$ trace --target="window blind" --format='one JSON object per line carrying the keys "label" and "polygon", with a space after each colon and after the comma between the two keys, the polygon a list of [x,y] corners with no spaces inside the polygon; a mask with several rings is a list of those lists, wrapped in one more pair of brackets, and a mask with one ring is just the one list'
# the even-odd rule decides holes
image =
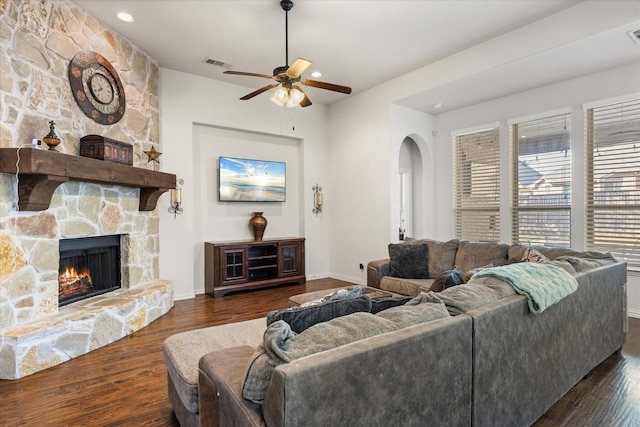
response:
{"label": "window blind", "polygon": [[511,139],[513,154],[513,174],[512,239],[513,243],[532,244],[559,247],[570,247],[571,199],[571,161],[570,138],[570,115],[567,113],[514,124],[511,127]]}
{"label": "window blind", "polygon": [[486,130],[454,136],[454,231],[457,238],[475,241],[496,242],[500,239],[499,230],[500,215],[499,206],[499,127]]}
{"label": "window blind", "polygon": [[587,249],[610,252],[615,256],[628,262],[629,266],[640,267],[640,99],[633,100],[586,109],[585,134],[586,179]]}

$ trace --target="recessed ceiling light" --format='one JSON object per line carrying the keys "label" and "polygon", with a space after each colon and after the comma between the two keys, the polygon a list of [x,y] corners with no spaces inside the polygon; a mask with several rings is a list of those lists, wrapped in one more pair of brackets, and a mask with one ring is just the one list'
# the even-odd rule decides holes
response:
{"label": "recessed ceiling light", "polygon": [[442,108],[443,104],[441,103],[437,103],[433,105],[433,108],[438,109]]}
{"label": "recessed ceiling light", "polygon": [[318,71],[315,71],[311,73],[311,76],[315,78],[318,78],[322,76],[322,73]]}
{"label": "recessed ceiling light", "polygon": [[129,23],[134,21],[134,17],[128,13],[124,12],[118,12],[117,15],[118,19],[124,22],[125,22]]}

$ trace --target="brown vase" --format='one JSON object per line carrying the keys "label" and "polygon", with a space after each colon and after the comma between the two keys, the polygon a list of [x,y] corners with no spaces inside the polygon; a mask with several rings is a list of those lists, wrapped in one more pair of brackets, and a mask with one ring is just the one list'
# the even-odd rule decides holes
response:
{"label": "brown vase", "polygon": [[267,219],[262,216],[264,212],[253,212],[250,220],[249,221],[249,225],[254,237],[254,241],[262,241],[264,232],[268,222]]}

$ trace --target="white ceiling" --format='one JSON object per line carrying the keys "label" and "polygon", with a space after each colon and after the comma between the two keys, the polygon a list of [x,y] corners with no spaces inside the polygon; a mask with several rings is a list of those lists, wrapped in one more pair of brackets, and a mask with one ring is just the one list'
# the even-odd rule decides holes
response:
{"label": "white ceiling", "polygon": [[[314,62],[302,77],[309,78],[312,71],[321,71],[323,75],[319,80],[352,87],[355,94],[561,11],[582,2],[570,0],[424,1],[296,0],[289,14],[289,66],[297,56]],[[270,74],[275,67],[285,65],[285,14],[277,0],[208,1],[204,0],[121,1],[117,0],[73,0],[76,4],[129,40],[158,62],[159,66],[244,86],[248,93],[271,82],[267,79],[222,74],[225,69],[204,63],[205,57],[231,64],[231,70]],[[512,63],[498,69],[480,73],[471,78],[431,89],[405,99],[400,104],[434,114],[433,103],[443,102],[443,111],[516,91],[525,90],[563,78],[568,78],[640,59],[640,44],[636,44],[622,31],[605,31],[583,40]],[[313,103],[328,105],[349,96],[316,88],[304,88]],[[136,20],[132,23],[123,23],[114,16],[121,11],[129,12]],[[637,17],[630,17],[640,25],[640,1]]]}

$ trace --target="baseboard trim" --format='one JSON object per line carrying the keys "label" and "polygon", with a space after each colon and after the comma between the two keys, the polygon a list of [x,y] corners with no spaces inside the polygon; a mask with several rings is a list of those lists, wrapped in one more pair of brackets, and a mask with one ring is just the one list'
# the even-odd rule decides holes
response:
{"label": "baseboard trim", "polygon": [[640,310],[628,310],[628,313],[627,313],[629,317],[638,318],[640,318]]}
{"label": "baseboard trim", "polygon": [[366,280],[365,280],[358,278],[346,276],[332,274],[327,277],[331,278],[348,282],[360,285],[366,285]]}
{"label": "baseboard trim", "polygon": [[194,293],[190,293],[186,294],[182,294],[178,295],[174,294],[174,301],[184,300],[191,299],[195,298],[196,294]]}

